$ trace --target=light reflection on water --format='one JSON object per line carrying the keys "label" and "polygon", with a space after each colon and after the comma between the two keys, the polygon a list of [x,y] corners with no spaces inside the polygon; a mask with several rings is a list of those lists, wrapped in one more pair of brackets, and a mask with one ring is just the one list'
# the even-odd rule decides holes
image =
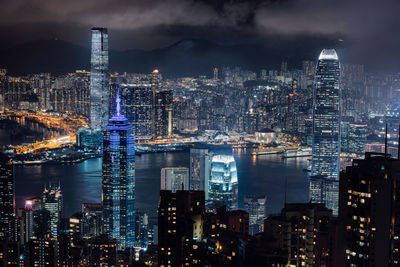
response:
{"label": "light reflection on water", "polygon": [[[239,199],[242,200],[244,195],[248,194],[257,195],[267,195],[267,213],[278,213],[283,208],[285,189],[285,179],[287,179],[287,202],[308,202],[308,186],[307,177],[305,171],[307,158],[294,158],[282,160],[280,155],[262,155],[255,158],[247,151],[243,150],[234,154],[237,163],[239,182]],[[81,204],[85,202],[100,202],[101,194],[101,159],[91,159],[77,164],[22,166],[15,166],[16,188],[16,196],[17,206],[21,207],[24,200],[29,197],[40,196],[45,183],[51,182],[56,183],[60,182],[64,197],[64,215],[70,215],[81,209]],[[136,157],[136,207],[155,216],[157,208],[160,188],[160,170],[164,167],[189,166],[189,152],[184,152],[167,153],[145,154]]]}

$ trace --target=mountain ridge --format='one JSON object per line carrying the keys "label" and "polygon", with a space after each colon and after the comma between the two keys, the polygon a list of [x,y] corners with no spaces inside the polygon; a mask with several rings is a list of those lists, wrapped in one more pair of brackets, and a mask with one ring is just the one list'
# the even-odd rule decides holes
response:
{"label": "mountain ridge", "polygon": [[[278,44],[270,42],[263,45],[249,44],[222,45],[203,39],[183,39],[171,45],[151,50],[132,49],[121,51],[110,49],[109,54],[111,72],[150,73],[154,68],[158,68],[165,75],[171,77],[177,77],[201,75],[211,75],[213,67],[232,66],[237,66],[258,72],[261,68],[270,69],[278,69],[282,60],[288,61],[289,66],[300,66],[302,60],[315,59],[321,44],[317,43],[313,46],[296,47],[296,44],[286,43]],[[20,44],[0,51],[0,68],[5,68],[11,75],[21,75],[47,72],[57,75],[72,72],[78,69],[90,70],[90,49],[85,47],[61,40],[39,40],[28,43]]]}

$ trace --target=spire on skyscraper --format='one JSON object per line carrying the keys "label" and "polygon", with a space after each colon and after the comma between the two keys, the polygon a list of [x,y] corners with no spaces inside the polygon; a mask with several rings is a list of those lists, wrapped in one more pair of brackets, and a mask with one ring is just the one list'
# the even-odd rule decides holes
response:
{"label": "spire on skyscraper", "polygon": [[118,86],[116,101],[116,116],[120,116],[120,103],[121,101],[119,93],[119,88]]}
{"label": "spire on skyscraper", "polygon": [[120,90],[119,86],[117,90],[116,101],[115,99],[116,104],[115,109],[115,113],[109,120],[109,122],[125,122],[127,125],[127,118],[122,114],[121,113],[121,105]]}

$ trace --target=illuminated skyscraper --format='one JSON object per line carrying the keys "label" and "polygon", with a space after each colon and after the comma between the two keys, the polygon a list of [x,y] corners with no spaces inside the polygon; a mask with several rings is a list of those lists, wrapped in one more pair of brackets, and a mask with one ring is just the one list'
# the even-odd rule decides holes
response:
{"label": "illuminated skyscraper", "polygon": [[238,208],[238,179],[235,159],[229,155],[216,155],[212,157],[211,164],[211,171],[210,178],[208,182],[208,200],[216,202],[220,202],[226,205],[228,209],[234,210]]}
{"label": "illuminated skyscraper", "polygon": [[[338,180],[340,155],[340,122],[341,118],[340,99],[341,95],[340,84],[340,65],[338,57],[334,49],[323,49],[319,57],[316,69],[314,94],[313,95],[313,134],[312,157],[312,176],[322,176],[329,180]],[[333,199],[315,199],[311,198],[312,202],[321,203],[326,203],[327,207],[333,210],[334,214],[337,214],[337,203],[338,191],[326,193]],[[311,182],[310,188],[314,187]]]}
{"label": "illuminated skyscraper", "polygon": [[122,106],[122,110],[128,121],[133,127],[133,135],[135,136],[136,140],[141,139],[151,139],[152,135],[152,121],[153,99],[153,92],[151,84],[121,84]]}
{"label": "illuminated skyscraper", "polygon": [[173,192],[175,192],[178,190],[189,190],[189,172],[188,168],[184,167],[171,167],[167,168],[162,168],[161,171],[161,190],[169,190]]}
{"label": "illuminated skyscraper", "polygon": [[11,159],[4,154],[0,152],[0,240],[4,238],[11,237],[11,225],[14,213],[14,186],[13,167]]}
{"label": "illuminated skyscraper", "polygon": [[173,91],[168,89],[160,90],[154,93],[154,115],[155,113],[154,122],[154,137],[166,137],[172,135],[172,111]]}
{"label": "illuminated skyscraper", "polygon": [[60,223],[62,215],[62,208],[63,202],[61,190],[59,185],[56,185],[50,184],[49,188],[46,187],[43,193],[43,208],[49,212],[50,218],[49,223],[49,227],[50,233],[53,238],[57,238],[59,231],[60,227]]}
{"label": "illuminated skyscraper", "polygon": [[92,36],[91,47],[91,66],[90,89],[90,125],[92,129],[96,129],[104,127],[107,124],[109,111],[109,79],[108,66],[109,62],[108,53],[108,33],[107,28],[92,28],[91,31]]}
{"label": "illuminated skyscraper", "polygon": [[109,234],[110,238],[117,240],[118,248],[133,248],[135,239],[135,212],[134,208],[135,200],[135,141],[132,132],[132,125],[128,124],[126,117],[120,113],[120,104],[121,100],[118,92],[116,100],[116,114],[109,120],[109,124],[103,129],[103,152],[102,175],[102,195],[103,217],[103,228],[105,233]]}

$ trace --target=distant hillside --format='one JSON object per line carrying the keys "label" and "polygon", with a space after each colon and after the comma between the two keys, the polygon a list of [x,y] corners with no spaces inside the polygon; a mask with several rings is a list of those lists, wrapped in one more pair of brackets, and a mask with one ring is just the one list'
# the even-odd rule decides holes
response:
{"label": "distant hillside", "polygon": [[[124,51],[110,50],[110,71],[147,73],[158,67],[164,75],[177,77],[204,74],[211,75],[211,69],[215,66],[239,66],[257,71],[262,68],[273,68],[278,69],[282,60],[288,61],[289,67],[299,67],[303,59],[315,59],[323,46],[331,46],[334,42],[320,40],[305,42],[300,42],[304,45],[293,42],[269,43],[262,45],[240,45],[226,46],[199,39],[186,39],[167,47],[147,51],[136,49]],[[14,75],[33,73],[49,72],[55,74],[67,73],[79,69],[90,70],[90,49],[61,40],[45,40],[23,44],[4,50],[0,51],[0,68],[6,68],[8,72]]]}

